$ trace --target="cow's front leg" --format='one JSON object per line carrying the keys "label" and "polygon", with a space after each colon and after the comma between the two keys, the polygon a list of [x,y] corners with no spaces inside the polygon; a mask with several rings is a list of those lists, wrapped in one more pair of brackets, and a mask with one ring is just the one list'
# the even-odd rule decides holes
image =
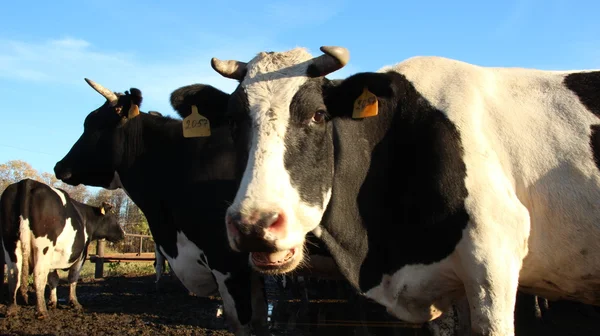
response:
{"label": "cow's front leg", "polygon": [[59,276],[57,272],[57,270],[52,270],[48,275],[48,284],[50,288],[50,299],[48,305],[49,308],[56,308],[57,306],[57,287],[59,283]]}
{"label": "cow's front leg", "polygon": [[252,313],[252,326],[255,334],[259,336],[266,335],[270,335],[268,327],[268,307],[266,295],[264,277],[253,271],[251,277],[251,291]]}
{"label": "cow's front leg", "polygon": [[154,265],[156,276],[155,287],[156,291],[160,291],[160,287],[159,283],[162,276],[164,272],[165,264],[165,257],[160,253],[159,248],[157,244],[155,244],[155,260]]}
{"label": "cow's front leg", "polygon": [[251,329],[250,324],[252,312],[251,295],[251,272],[249,268],[247,270],[235,271],[237,272],[224,274],[216,270],[212,271],[218,286],[219,291],[223,302],[223,310],[224,316],[232,332],[237,336],[251,336]]}
{"label": "cow's front leg", "polygon": [[69,296],[69,301],[71,306],[75,309],[79,311],[84,310],[78,301],[76,293],[76,287],[79,277],[81,269],[85,260],[85,255],[69,268],[68,280],[70,289]]}
{"label": "cow's front leg", "polygon": [[[467,298],[469,302],[471,319],[471,327],[474,335],[497,336],[509,336],[514,335],[514,313],[520,272],[523,259],[527,252],[527,244],[529,224],[529,217],[527,211],[522,211],[524,207],[514,204],[509,207],[502,206],[503,202],[496,202],[505,222],[496,221],[492,215],[483,225],[478,222],[470,222],[463,234],[463,239],[459,245],[458,254],[460,260],[459,273],[464,285]],[[493,215],[494,211],[488,212]]]}

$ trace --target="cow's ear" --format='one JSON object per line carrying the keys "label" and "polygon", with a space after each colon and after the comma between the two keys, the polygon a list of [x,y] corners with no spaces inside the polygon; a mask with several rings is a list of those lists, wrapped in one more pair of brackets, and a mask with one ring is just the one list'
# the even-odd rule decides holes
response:
{"label": "cow's ear", "polygon": [[113,206],[110,204],[106,202],[102,202],[101,206],[99,208],[101,215],[106,215],[107,212],[111,210]]}
{"label": "cow's ear", "polygon": [[333,117],[337,117],[359,119],[377,117],[380,108],[385,101],[394,96],[394,76],[386,73],[366,72],[353,75],[344,80],[331,81],[328,87],[324,88],[325,96],[325,102],[328,108],[328,113]]}
{"label": "cow's ear", "polygon": [[139,108],[140,108],[143,98],[142,93],[138,88],[132,88],[124,93],[126,94],[119,97],[118,106],[120,106],[118,112],[122,118],[120,125],[123,126],[128,121],[133,118],[139,116],[140,112]]}
{"label": "cow's ear", "polygon": [[192,106],[196,106],[199,114],[205,117],[209,120],[211,126],[217,127],[229,123],[226,115],[228,103],[230,95],[220,90],[209,85],[199,84],[184,86],[172,92],[170,99],[172,106],[183,119],[192,113]]}

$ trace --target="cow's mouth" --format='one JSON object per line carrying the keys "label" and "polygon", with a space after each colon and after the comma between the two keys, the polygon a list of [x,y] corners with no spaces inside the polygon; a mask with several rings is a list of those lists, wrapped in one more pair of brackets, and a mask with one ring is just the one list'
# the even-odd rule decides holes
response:
{"label": "cow's mouth", "polygon": [[252,252],[250,258],[253,265],[257,270],[263,273],[274,274],[281,274],[286,273],[296,268],[296,267],[300,262],[302,252],[300,248],[294,248],[275,252]]}

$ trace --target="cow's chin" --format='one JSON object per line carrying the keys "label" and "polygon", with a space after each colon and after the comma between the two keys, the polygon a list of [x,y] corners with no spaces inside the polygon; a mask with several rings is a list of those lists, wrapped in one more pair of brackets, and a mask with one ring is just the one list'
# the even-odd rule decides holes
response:
{"label": "cow's chin", "polygon": [[292,271],[300,265],[303,259],[303,246],[301,245],[291,249],[274,252],[250,252],[250,263],[255,270],[263,274],[272,275],[284,274]]}

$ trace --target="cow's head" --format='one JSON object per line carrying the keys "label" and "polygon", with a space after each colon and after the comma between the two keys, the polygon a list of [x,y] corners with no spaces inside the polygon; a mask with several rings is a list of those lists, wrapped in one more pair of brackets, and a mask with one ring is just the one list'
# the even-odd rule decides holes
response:
{"label": "cow's head", "polygon": [[133,88],[124,94],[117,94],[90,80],[84,79],[92,88],[106,98],[106,102],[100,107],[89,114],[84,121],[84,129],[83,133],[64,158],[57,163],[54,168],[56,177],[68,184],[75,185],[82,184],[110,189],[116,189],[121,187],[115,168],[120,165],[124,155],[126,145],[122,129],[128,125],[129,121],[139,115],[139,107],[142,101],[142,95],[140,90]]}
{"label": "cow's head", "polygon": [[237,80],[241,83],[229,98],[228,111],[234,122],[233,134],[240,150],[238,158],[245,163],[239,190],[227,213],[226,220],[230,245],[235,250],[252,252],[251,262],[257,270],[267,273],[283,273],[295,269],[302,260],[305,235],[318,227],[330,199],[333,181],[334,153],[332,120],[336,118],[351,118],[354,102],[367,86],[374,94],[385,94],[389,86],[372,87],[374,73],[356,75],[343,81],[329,81],[324,76],[343,67],[349,61],[349,52],[343,47],[322,47],[323,55],[316,57],[311,56],[305,49],[298,48],[285,52],[261,52],[249,62],[212,60],[212,67],[223,76]]}
{"label": "cow's head", "polygon": [[105,239],[114,243],[118,242],[124,239],[125,233],[118,221],[118,217],[111,210],[113,207],[109,203],[103,202],[100,207],[93,207],[95,218],[92,222],[91,237],[92,240]]}

